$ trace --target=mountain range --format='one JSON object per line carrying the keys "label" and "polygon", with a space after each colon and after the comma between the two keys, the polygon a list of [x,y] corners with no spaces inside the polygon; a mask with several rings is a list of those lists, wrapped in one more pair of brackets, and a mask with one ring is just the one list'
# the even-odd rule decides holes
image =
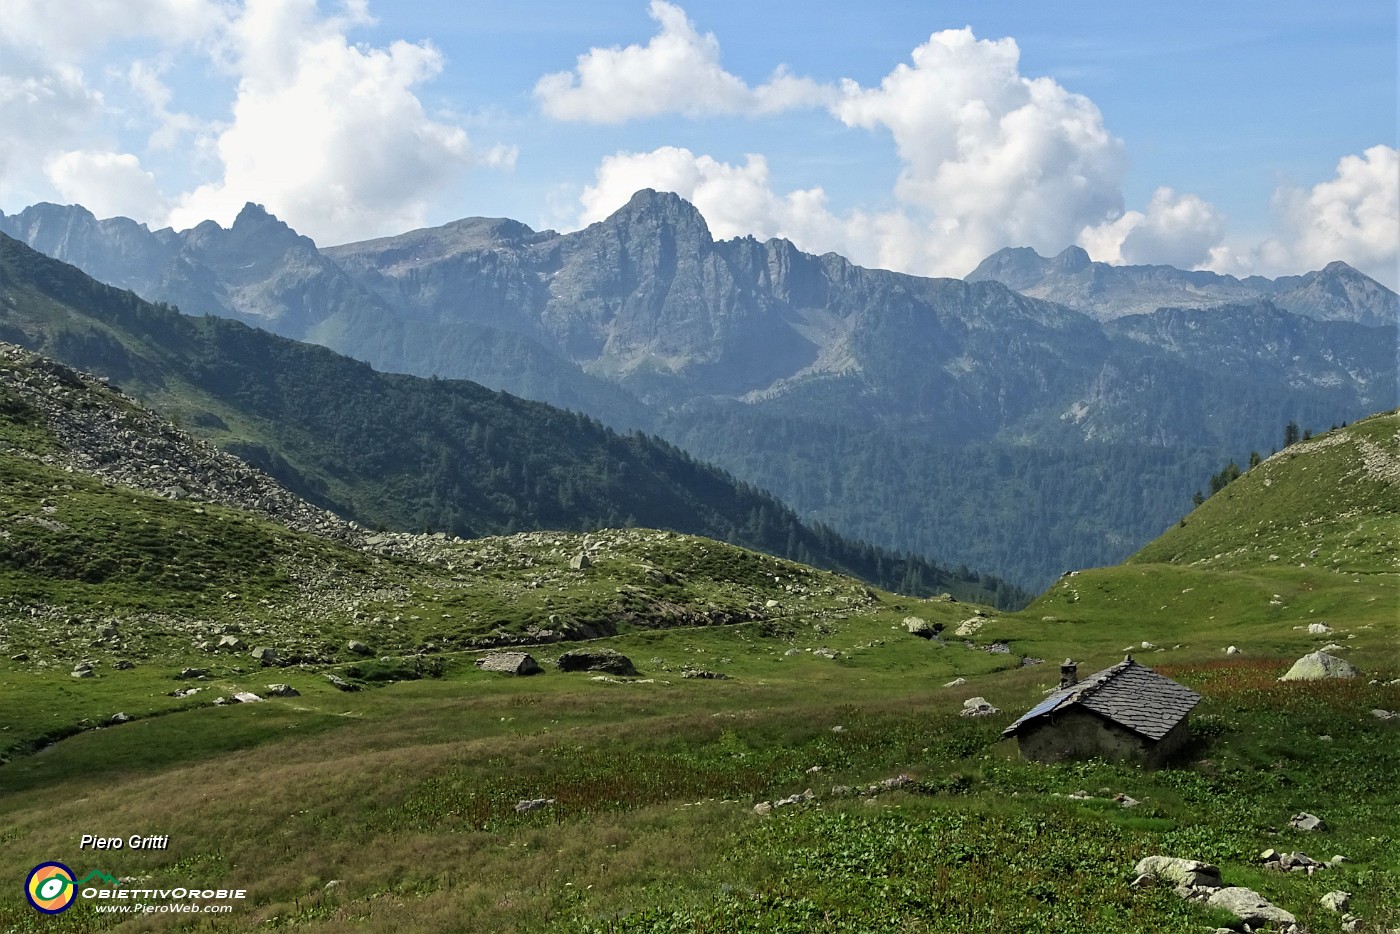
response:
{"label": "mountain range", "polygon": [[1043,257],[1030,248],[1006,248],[991,255],[967,276],[966,281],[997,281],[1028,296],[1060,303],[1104,321],[1128,315],[1150,313],[1162,307],[1201,308],[1266,299],[1284,311],[1323,321],[1348,321],[1369,326],[1394,325],[1397,319],[1397,295],[1340,260],[1314,272],[1270,279],[1255,275],[1243,279],[1202,270],[1187,271],[1168,266],[1118,266],[1093,261],[1081,247],[1071,246],[1052,258]]}
{"label": "mountain range", "polygon": [[654,437],[617,433],[589,418],[469,383],[383,373],[327,350],[214,316],[190,317],[105,285],[0,233],[0,338],[109,379],[167,416],[270,474],[297,495],[371,528],[476,536],[537,529],[578,530],[639,525],[703,535],[842,571],[913,592],[1017,603],[1028,596],[993,576],[948,572],[922,559],[851,541],[820,525],[803,524],[787,505]]}
{"label": "mountain range", "polygon": [[1067,568],[1118,561],[1185,512],[1191,495],[1226,461],[1277,445],[1287,422],[1320,429],[1396,404],[1396,294],[1339,262],[1304,276],[1242,279],[1162,267],[1111,267],[1073,248],[1049,260],[1025,249],[1000,251],[964,280],[930,279],[859,267],[835,254],[813,257],[784,240],[714,240],[698,210],[676,195],[646,190],[606,220],[570,234],[535,230],[510,219],[471,218],[394,237],[322,249],[252,203],[227,230],[209,222],[183,232],[149,230],[127,219],[98,220],[82,208],[39,205],[0,219],[0,229],[98,278],[191,313],[229,316],[291,338],[319,343],[388,371],[465,379],[592,415],[615,427],[649,430],[792,503],[802,515],[883,545],[983,567],[1039,587]]}

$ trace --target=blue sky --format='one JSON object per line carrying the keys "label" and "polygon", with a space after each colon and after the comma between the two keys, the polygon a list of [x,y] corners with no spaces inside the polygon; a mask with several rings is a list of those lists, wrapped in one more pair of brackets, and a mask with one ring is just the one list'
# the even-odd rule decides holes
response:
{"label": "blue sky", "polygon": [[1106,262],[1162,262],[1243,274],[1300,272],[1342,258],[1395,287],[1399,232],[1396,4],[1358,0],[1333,9],[1293,2],[1130,4],[1115,0],[884,3],[877,8],[780,0],[760,4],[638,0],[596,3],[405,0],[88,0],[81,18],[50,0],[0,0],[0,208],[10,213],[38,200],[84,203],[102,217],[122,213],[154,226],[230,221],[244,201],[256,201],[325,245],[476,215],[511,216],[536,226],[572,229],[607,215],[639,186],[674,189],[699,205],[717,236],[786,236],[808,251],[840,250],[860,262],[924,274],[961,275],[997,247],[1027,245],[1049,254],[1077,242]]}

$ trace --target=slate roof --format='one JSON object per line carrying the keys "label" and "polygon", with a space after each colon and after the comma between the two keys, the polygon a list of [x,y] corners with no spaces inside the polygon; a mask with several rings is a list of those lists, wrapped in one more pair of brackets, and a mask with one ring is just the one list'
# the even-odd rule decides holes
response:
{"label": "slate roof", "polygon": [[1137,663],[1129,657],[1122,662],[1094,674],[1067,688],[1056,691],[1019,718],[1003,732],[1004,737],[1015,735],[1027,724],[1078,705],[1147,738],[1160,740],[1189,713],[1201,699],[1200,695],[1186,687]]}

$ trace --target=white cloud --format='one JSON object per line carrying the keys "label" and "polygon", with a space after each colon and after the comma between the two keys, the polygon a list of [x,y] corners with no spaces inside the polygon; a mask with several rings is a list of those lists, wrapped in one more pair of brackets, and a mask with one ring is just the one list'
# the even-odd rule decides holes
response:
{"label": "white cloud", "polygon": [[1289,184],[1278,187],[1272,200],[1273,230],[1264,240],[1250,242],[1234,237],[1212,250],[1209,268],[1219,272],[1241,275],[1257,274],[1275,276],[1318,269],[1333,261],[1342,260],[1393,289],[1400,287],[1400,150],[1384,144],[1368,148],[1360,155],[1346,155],[1339,160],[1334,177],[1307,188]]}
{"label": "white cloud", "polygon": [[227,36],[228,56],[241,75],[231,121],[216,142],[223,176],[182,196],[169,221],[177,228],[211,218],[227,224],[246,201],[256,201],[320,243],[332,243],[397,232],[422,224],[432,199],[472,165],[511,166],[515,152],[502,146],[485,152],[475,150],[462,128],[430,118],[413,88],[438,74],[443,58],[432,45],[395,41],[386,49],[349,43],[344,31],[367,20],[364,3],[351,4],[343,17],[320,17],[314,0],[249,0]]}
{"label": "white cloud", "polygon": [[887,244],[884,253],[907,253],[917,272],[961,276],[993,250],[1012,243],[1055,253],[1083,229],[1122,212],[1121,184],[1125,169],[1124,144],[1106,131],[1100,111],[1087,97],[1071,93],[1050,78],[1026,78],[1019,73],[1019,49],[1013,39],[977,40],[969,28],[935,33],[913,52],[912,65],[901,64],[872,89],[846,81],[833,113],[847,125],[890,131],[902,164],[894,193],[933,244],[924,252]]}
{"label": "white cloud", "polygon": [[0,193],[10,188],[33,189],[35,171],[47,153],[78,140],[86,125],[100,113],[103,103],[101,95],[87,86],[79,68],[59,63],[43,64],[16,53],[3,55],[6,65],[0,75],[0,139]]}
{"label": "white cloud", "polygon": [[161,66],[144,61],[135,61],[128,68],[124,77],[127,83],[142,101],[157,126],[148,139],[148,145],[152,150],[165,151],[173,149],[185,138],[192,135],[210,132],[212,128],[189,114],[170,110],[170,105],[174,96],[172,91],[160,77]]}
{"label": "white cloud", "polygon": [[195,42],[210,36],[227,21],[230,3],[213,0],[86,0],[80,5],[42,0],[6,0],[0,22],[0,41],[18,48],[41,48],[46,56],[70,62],[117,39],[136,37],[151,37],[170,44]]}
{"label": "white cloud", "polygon": [[1275,195],[1274,204],[1283,236],[1266,242],[1261,249],[1266,262],[1274,266],[1290,262],[1314,269],[1338,258],[1364,271],[1373,270],[1395,286],[1396,266],[1400,258],[1400,150],[1379,144],[1358,155],[1348,155],[1339,160],[1335,178],[1318,184],[1309,190],[1283,186]]}
{"label": "white cloud", "polygon": [[[1056,253],[1082,231],[1122,214],[1123,144],[1106,131],[1094,103],[1046,78],[1029,79],[1018,74],[1019,52],[1014,40],[981,41],[964,29],[937,33],[913,52],[912,65],[899,65],[874,89],[843,81],[839,96],[828,101],[832,114],[849,126],[890,131],[902,165],[895,187],[896,209],[874,212],[857,209],[839,217],[829,211],[820,187],[781,195],[771,188],[767,164],[761,156],[750,156],[741,168],[670,147],[643,154],[620,153],[605,159],[583,197],[583,221],[595,220],[621,205],[635,188],[649,186],[673,190],[694,201],[720,236],[742,233],[786,236],[807,250],[837,250],[862,263],[929,275],[962,276],[995,249],[1014,243]],[[1178,204],[1161,205],[1133,244],[1175,244]],[[609,54],[641,56],[687,24],[675,8],[666,8],[679,19],[663,22],[663,35],[646,49],[632,48]],[[611,114],[635,113],[637,108],[619,105]]]}
{"label": "white cloud", "polygon": [[535,94],[547,115],[561,120],[612,123],[670,113],[698,116],[717,114],[766,114],[799,107],[818,106],[832,98],[832,90],[779,68],[767,83],[752,88],[720,65],[719,43],[713,34],[700,34],[680,7],[661,0],[652,0],[648,11],[661,28],[646,46],[630,45],[625,48],[594,48],[579,57],[574,71],[547,74],[536,83]]}
{"label": "white cloud", "polygon": [[1209,261],[1225,232],[1225,219],[1211,204],[1192,194],[1178,194],[1168,187],[1161,187],[1155,191],[1145,213],[1135,210],[1127,211],[1115,220],[1082,229],[1077,241],[1096,260],[1113,264],[1162,264],[1188,269],[1198,268]]}
{"label": "white cloud", "polygon": [[99,217],[123,216],[134,217],[148,216],[152,210],[159,210],[165,199],[161,195],[154,175],[142,168],[137,156],[127,153],[71,151],[48,160],[45,166],[46,175],[65,200],[83,205]]}
{"label": "white cloud", "polygon": [[[516,155],[510,147],[474,148],[461,127],[427,113],[415,90],[442,70],[442,55],[428,43],[395,42],[379,48],[350,41],[348,31],[372,22],[366,0],[344,0],[324,15],[315,0],[98,0],[74,7],[48,0],[7,0],[0,21],[0,181],[0,198],[48,196],[55,190],[100,212],[118,209],[146,222],[188,226],[208,218],[229,223],[246,200],[260,203],[324,243],[393,232],[422,223],[432,199],[475,164],[510,168]],[[193,53],[214,64],[213,79],[231,83],[227,118],[194,117],[163,78],[179,56]],[[180,186],[192,188],[167,201],[141,161],[155,167],[171,162],[154,154],[182,152]],[[143,57],[112,66],[110,44],[124,39],[143,42]],[[105,61],[91,84],[81,66]],[[145,141],[130,138],[145,129]]]}

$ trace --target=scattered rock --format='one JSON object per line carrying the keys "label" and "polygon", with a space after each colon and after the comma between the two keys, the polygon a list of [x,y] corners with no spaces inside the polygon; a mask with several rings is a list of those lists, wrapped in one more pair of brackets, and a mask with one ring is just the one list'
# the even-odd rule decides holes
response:
{"label": "scattered rock", "polygon": [[224,635],[219,640],[217,644],[218,651],[242,651],[247,648],[246,643],[236,636],[230,635]]}
{"label": "scattered rock", "polygon": [[638,674],[630,659],[612,649],[603,648],[599,649],[582,649],[567,651],[560,656],[557,662],[558,669],[565,672],[580,671],[600,671],[615,675],[634,676]]}
{"label": "scattered rock", "polygon": [[18,662],[25,662],[29,660],[30,656],[26,653],[20,653],[10,656],[10,660]]}
{"label": "scattered rock", "polygon": [[918,637],[926,639],[932,639],[940,633],[944,628],[943,624],[931,624],[924,620],[911,616],[904,619],[903,624],[909,633]]}
{"label": "scattered rock", "polygon": [[575,570],[583,570],[591,567],[593,562],[586,553],[580,552],[570,559],[569,566]]}
{"label": "scattered rock", "polygon": [[985,620],[981,618],[974,617],[963,621],[957,628],[954,634],[960,637],[968,637],[973,635],[984,626]]}
{"label": "scattered rock", "polygon": [[966,679],[962,677],[958,677],[952,681],[945,683],[943,687],[952,687],[961,685],[967,683]]}
{"label": "scattered rock", "polygon": [[902,773],[898,775],[870,785],[866,789],[868,793],[875,794],[895,790],[915,783],[915,780],[907,774]]}
{"label": "scattered rock", "polygon": [[540,798],[534,799],[521,800],[515,806],[516,813],[525,813],[546,807],[557,803],[555,798]]}
{"label": "scattered rock", "polygon": [[1370,711],[1371,715],[1378,719],[1385,720],[1394,719],[1400,716],[1397,712],[1376,708]]}
{"label": "scattered rock", "polygon": [[682,678],[691,679],[728,680],[729,676],[727,674],[699,669],[685,669],[682,674]]}
{"label": "scattered rock", "polygon": [[326,679],[335,687],[341,691],[352,692],[359,690],[358,686],[346,681],[335,674],[329,672],[325,674]]}
{"label": "scattered rock", "polygon": [[1274,905],[1258,893],[1250,889],[1242,887],[1222,887],[1212,892],[1206,902],[1209,906],[1231,912],[1245,924],[1254,927],[1271,924],[1286,925],[1296,924],[1296,916]]}
{"label": "scattered rock", "polygon": [[476,660],[475,665],[482,671],[503,673],[512,675],[525,676],[541,673],[542,669],[530,654],[522,652],[503,652],[488,655]]}
{"label": "scattered rock", "polygon": [[233,699],[240,703],[252,703],[261,702],[263,698],[251,692],[238,692],[233,695]]}
{"label": "scattered rock", "polygon": [[185,668],[177,675],[177,679],[185,680],[204,677],[208,674],[208,670],[201,668]]}
{"label": "scattered rock", "polygon": [[1331,627],[1322,622],[1308,624],[1307,630],[1310,635],[1323,635],[1332,631]]}
{"label": "scattered rock", "polygon": [[92,666],[87,662],[77,664],[69,675],[74,678],[91,678],[95,676]]}
{"label": "scattered rock", "polygon": [[815,649],[812,654],[821,657],[828,659],[834,659],[839,655],[836,651],[826,647],[820,647],[822,648]]}
{"label": "scattered rock", "polygon": [[1240,652],[1239,648],[1233,645],[1229,645],[1225,650],[1226,654],[1232,655],[1241,653]]}
{"label": "scattered rock", "polygon": [[289,685],[282,683],[276,683],[272,684],[268,684],[266,693],[270,696],[285,697],[293,697],[300,696],[300,693]]}
{"label": "scattered rock", "polygon": [[1149,856],[1139,861],[1134,870],[1137,875],[1151,874],[1161,880],[1176,885],[1185,885],[1193,887],[1217,888],[1223,885],[1218,867],[1201,861],[1164,856]]}
{"label": "scattered rock", "polygon": [[369,646],[362,642],[355,640],[348,640],[346,647],[349,652],[356,655],[367,656],[372,655],[373,651]]}
{"label": "scattered rock", "polygon": [[112,667],[116,670],[129,670],[134,669],[135,666],[130,660],[120,659],[114,662]]}
{"label": "scattered rock", "polygon": [[1358,674],[1357,669],[1347,661],[1338,657],[1321,652],[1315,652],[1304,656],[1296,661],[1286,674],[1281,677],[1279,681],[1314,680],[1332,678],[1351,678]]}
{"label": "scattered rock", "polygon": [[770,802],[761,802],[754,807],[754,813],[762,815],[767,814],[777,808],[806,802],[814,799],[815,795],[810,788],[803,792]]}
{"label": "scattered rock", "polygon": [[983,697],[978,696],[965,700],[960,716],[976,717],[992,715],[1000,712],[999,708],[994,707]]}
{"label": "scattered rock", "polygon": [[275,649],[266,646],[253,649],[251,653],[251,657],[259,662],[264,666],[272,666],[276,664],[278,660],[278,655]]}
{"label": "scattered rock", "polygon": [[1289,825],[1295,829],[1303,831],[1324,831],[1328,829],[1325,821],[1315,815],[1306,812],[1302,812],[1290,818]]}
{"label": "scattered rock", "polygon": [[107,719],[107,723],[113,725],[121,724],[131,721],[132,717],[128,714],[124,712],[118,712]]}
{"label": "scattered rock", "polygon": [[1343,913],[1349,910],[1351,893],[1340,891],[1333,891],[1327,893],[1321,897],[1320,902],[1323,907],[1331,911],[1338,913]]}

